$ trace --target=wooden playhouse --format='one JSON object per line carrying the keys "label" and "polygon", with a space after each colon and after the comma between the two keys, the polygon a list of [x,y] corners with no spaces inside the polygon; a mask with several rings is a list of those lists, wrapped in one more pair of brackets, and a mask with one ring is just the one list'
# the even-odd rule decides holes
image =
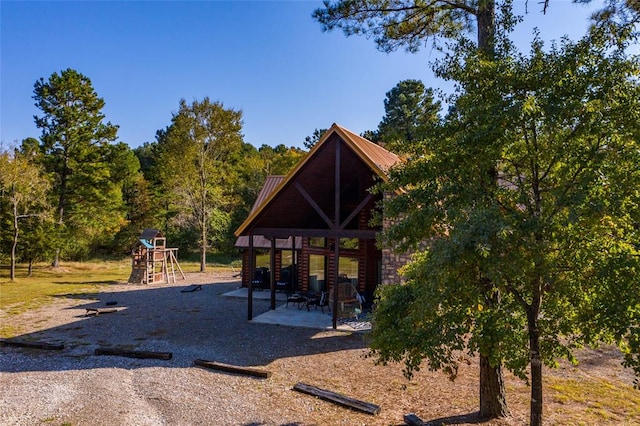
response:
{"label": "wooden playhouse", "polygon": [[128,281],[130,283],[152,284],[153,283],[176,283],[176,270],[178,270],[184,279],[184,274],[177,261],[176,253],[178,248],[166,248],[166,239],[159,230],[152,229],[145,229],[140,236],[132,251],[132,271]]}

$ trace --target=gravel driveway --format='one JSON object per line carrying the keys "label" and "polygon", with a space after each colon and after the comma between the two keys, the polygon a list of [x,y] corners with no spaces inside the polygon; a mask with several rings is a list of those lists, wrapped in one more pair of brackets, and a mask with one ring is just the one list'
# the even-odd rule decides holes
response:
{"label": "gravel driveway", "polygon": [[[0,349],[0,425],[62,424],[123,425],[204,425],[313,424],[309,416],[318,401],[290,390],[294,383],[305,377],[295,377],[287,370],[288,360],[308,358],[312,365],[296,363],[296,371],[312,371],[311,377],[323,368],[312,361],[314,355],[326,355],[338,351],[361,350],[365,347],[362,335],[248,323],[246,300],[222,297],[221,295],[238,287],[239,283],[211,275],[189,274],[186,280],[173,285],[110,285],[105,292],[80,296],[61,296],[51,305],[16,316],[1,314],[0,319],[24,331],[16,339],[65,344],[63,351],[51,351],[4,347]],[[194,365],[195,358],[277,371],[274,378],[266,380],[208,370]],[[113,356],[94,356],[97,347],[114,347],[129,350],[172,352],[172,360],[142,359]],[[115,301],[118,312],[86,317],[86,308],[105,307],[111,301]],[[268,301],[254,300],[254,316],[269,309]],[[202,283],[202,291],[182,294],[181,289],[192,283]]]}
{"label": "gravel driveway", "polygon": [[[410,382],[403,377],[401,365],[380,366],[367,356],[366,334],[316,330],[248,322],[246,300],[221,296],[240,285],[233,278],[210,274],[187,274],[187,279],[174,285],[142,285],[114,284],[103,287],[100,293],[79,296],[59,295],[51,304],[16,315],[0,309],[0,322],[13,328],[17,339],[65,344],[64,350],[40,350],[0,346],[0,425],[247,425],[401,425],[405,414],[414,412],[432,424],[477,424],[478,365],[475,359],[460,363],[456,382],[450,382],[443,373],[420,370]],[[612,352],[590,351],[583,371],[567,364],[552,374],[596,383],[601,376],[626,387],[633,377],[619,366],[619,356]],[[381,412],[375,416],[355,411],[291,390],[299,381],[380,406]],[[506,378],[511,417],[482,423],[486,425],[525,425],[528,418],[528,386],[507,373]],[[574,424],[588,408],[581,403],[569,405],[550,394],[546,395],[545,418],[549,424]],[[266,379],[196,367],[195,358],[270,371],[273,375]],[[94,355],[95,349],[104,347],[143,351],[171,352],[171,360],[132,358]],[[631,424],[628,409],[617,409],[603,417],[601,424]],[[86,308],[107,307],[106,302],[117,302],[115,313],[86,316]],[[269,300],[254,300],[254,317],[269,310]],[[202,290],[189,293],[180,292],[189,284],[202,284]]]}

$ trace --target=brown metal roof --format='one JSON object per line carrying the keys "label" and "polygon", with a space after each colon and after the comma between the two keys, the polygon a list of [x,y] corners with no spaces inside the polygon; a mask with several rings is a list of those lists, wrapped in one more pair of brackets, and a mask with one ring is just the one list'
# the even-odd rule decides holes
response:
{"label": "brown metal roof", "polygon": [[[269,206],[282,190],[290,184],[305,168],[311,159],[322,151],[324,144],[337,137],[350,147],[352,152],[376,175],[384,180],[388,179],[386,173],[393,165],[401,161],[399,157],[380,146],[334,123],[311,150],[295,167],[286,177],[278,177],[282,180],[277,183],[273,181],[265,182],[265,186],[269,185],[270,192],[265,189],[260,194],[253,207],[248,217],[236,231],[236,236],[242,235],[256,218]],[[314,174],[314,178],[323,179],[322,175]],[[320,185],[319,181],[315,183]]]}
{"label": "brown metal roof", "polygon": [[285,179],[285,175],[269,175],[266,179],[264,184],[259,193],[257,198],[252,207],[250,214],[257,210],[260,205],[264,202],[280,183]]}
{"label": "brown metal roof", "polygon": [[351,143],[353,147],[357,149],[359,156],[366,162],[373,166],[377,167],[382,174],[378,173],[382,178],[386,177],[386,172],[394,165],[401,161],[397,155],[388,151],[379,145],[372,142],[358,135],[343,127],[333,124],[336,128],[344,133],[344,139],[346,143]]}
{"label": "brown metal roof", "polygon": [[[250,215],[259,209],[260,205],[264,202],[275,189],[286,177],[282,175],[269,175],[266,179],[254,203],[250,212]],[[271,241],[260,235],[254,235],[253,246],[257,248],[271,248]],[[249,247],[249,236],[239,236],[236,241],[235,247],[241,248],[245,248]],[[283,248],[281,249],[291,248],[291,239],[283,240],[277,239],[276,244],[277,248]],[[297,240],[296,245],[300,248],[302,242]]]}

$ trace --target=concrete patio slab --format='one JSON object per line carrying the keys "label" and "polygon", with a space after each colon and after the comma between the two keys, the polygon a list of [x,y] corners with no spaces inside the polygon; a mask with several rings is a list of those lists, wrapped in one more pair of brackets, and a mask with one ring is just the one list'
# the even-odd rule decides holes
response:
{"label": "concrete patio slab", "polygon": [[[245,300],[248,296],[248,290],[246,287],[242,287],[235,290],[222,294],[222,296],[227,297],[244,298]],[[253,299],[269,300],[271,293],[269,290],[253,290]],[[282,301],[286,302],[287,298],[286,294],[280,292],[276,292],[276,301]]]}
{"label": "concrete patio slab", "polygon": [[[332,316],[330,311],[325,308],[324,313],[319,309],[312,307],[308,310],[306,306],[293,303],[286,304],[286,294],[280,293],[276,293],[276,301],[281,304],[274,310],[270,310],[253,318],[252,322],[257,323],[271,324],[295,327],[309,328],[323,330],[333,330],[332,325]],[[336,330],[352,332],[365,332],[371,330],[371,324],[367,321],[352,319],[339,319]],[[223,294],[223,296],[227,297],[248,298],[248,288],[239,288],[239,289]],[[254,299],[270,299],[270,291],[254,291],[253,294]]]}

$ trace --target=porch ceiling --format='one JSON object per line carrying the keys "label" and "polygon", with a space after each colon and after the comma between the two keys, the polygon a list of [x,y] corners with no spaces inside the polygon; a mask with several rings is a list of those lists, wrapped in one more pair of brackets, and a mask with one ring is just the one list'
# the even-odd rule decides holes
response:
{"label": "porch ceiling", "polygon": [[247,219],[236,231],[236,236],[257,234],[266,229],[270,236],[278,235],[280,239],[290,235],[313,236],[348,236],[363,238],[370,238],[376,230],[369,225],[373,210],[381,196],[370,194],[370,190],[379,179],[386,179],[388,169],[402,160],[398,156],[334,123],[309,153],[268,195],[255,205]]}
{"label": "porch ceiling", "polygon": [[[294,178],[287,181],[284,187],[280,188],[278,195],[260,211],[253,221],[251,228],[308,229],[328,230],[333,228],[327,221],[335,223],[335,202],[336,145],[341,141],[336,134],[316,152],[312,161],[307,162]],[[352,150],[340,149],[340,214],[338,225],[342,225],[344,220],[348,219],[354,209],[369,196],[368,190],[375,184],[375,176],[371,169],[358,158]],[[360,228],[357,215],[343,227],[352,230]],[[365,207],[367,219],[370,217],[370,210],[375,207],[375,201],[372,197]]]}

